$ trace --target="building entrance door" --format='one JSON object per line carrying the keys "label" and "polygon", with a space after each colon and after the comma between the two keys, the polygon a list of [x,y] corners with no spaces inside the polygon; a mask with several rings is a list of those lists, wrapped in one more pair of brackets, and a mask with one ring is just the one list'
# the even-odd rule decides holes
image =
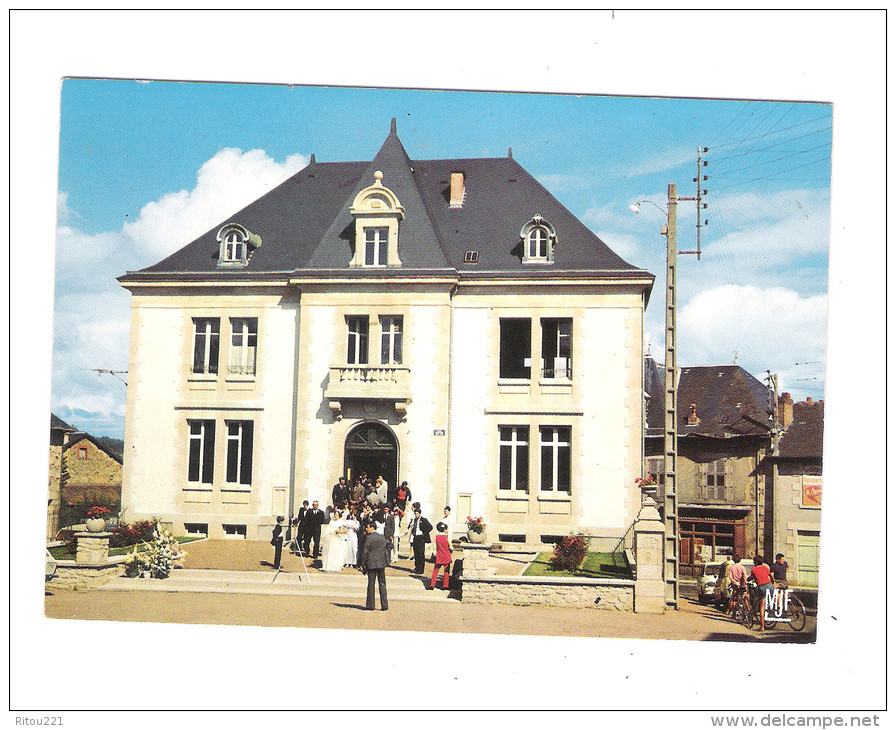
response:
{"label": "building entrance door", "polygon": [[396,438],[388,427],[378,422],[366,422],[358,425],[349,432],[345,444],[345,474],[350,484],[364,471],[373,483],[380,474],[387,481],[391,490],[397,486],[398,468],[398,450]]}

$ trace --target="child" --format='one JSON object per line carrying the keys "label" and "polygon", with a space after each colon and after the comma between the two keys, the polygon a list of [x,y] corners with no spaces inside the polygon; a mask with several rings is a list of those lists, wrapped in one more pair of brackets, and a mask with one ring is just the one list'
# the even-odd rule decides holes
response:
{"label": "child", "polygon": [[440,568],[444,568],[443,584],[442,588],[447,590],[449,585],[451,558],[452,553],[447,534],[447,525],[443,522],[439,522],[436,527],[438,532],[435,540],[436,546],[436,552],[435,565],[430,585],[428,586],[428,590],[433,590],[436,584],[438,573]]}

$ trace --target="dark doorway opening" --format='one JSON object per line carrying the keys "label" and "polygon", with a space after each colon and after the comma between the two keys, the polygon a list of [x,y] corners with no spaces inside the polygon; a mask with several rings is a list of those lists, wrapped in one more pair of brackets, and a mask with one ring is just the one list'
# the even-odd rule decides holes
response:
{"label": "dark doorway opening", "polygon": [[389,428],[378,422],[365,422],[352,429],[347,436],[345,446],[345,474],[350,484],[364,471],[368,477],[373,482],[380,474],[387,481],[391,491],[397,486],[398,470],[398,450],[396,438]]}

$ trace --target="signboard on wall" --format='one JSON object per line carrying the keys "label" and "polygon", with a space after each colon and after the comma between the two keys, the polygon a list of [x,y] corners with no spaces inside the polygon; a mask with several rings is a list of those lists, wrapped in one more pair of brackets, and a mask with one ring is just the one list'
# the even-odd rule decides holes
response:
{"label": "signboard on wall", "polygon": [[821,508],[822,476],[818,475],[802,475],[802,495],[801,506],[809,508]]}

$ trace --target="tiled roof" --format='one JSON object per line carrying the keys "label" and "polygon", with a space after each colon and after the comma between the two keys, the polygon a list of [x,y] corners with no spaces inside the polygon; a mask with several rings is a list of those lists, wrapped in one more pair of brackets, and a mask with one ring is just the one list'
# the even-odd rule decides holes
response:
{"label": "tiled roof", "polygon": [[110,449],[93,436],[85,433],[81,433],[68,441],[63,447],[63,451],[67,451],[72,447],[82,441],[87,440],[92,443],[111,458],[120,464],[123,464],[123,457]]}
{"label": "tiled roof", "polygon": [[[512,158],[429,160],[410,160],[394,128],[371,162],[313,162],[283,183],[159,263],[120,278],[123,283],[169,274],[212,276],[226,280],[290,272],[300,275],[317,271],[349,270],[353,222],[349,209],[358,192],[374,183],[374,170],[383,172],[383,185],[395,193],[406,213],[400,224],[399,253],[403,265],[388,272],[398,276],[440,271],[473,278],[486,272],[535,278],[601,272],[618,277],[654,278],[650,274],[624,261],[573,215]],[[263,239],[245,268],[218,268],[219,243],[215,237],[222,224],[236,222]],[[553,265],[545,266],[523,265],[520,229],[538,213],[552,225],[557,234]],[[451,171],[465,172],[465,198],[461,208],[449,208],[448,195]],[[478,263],[463,263],[466,251],[478,251]],[[355,270],[354,274],[375,276],[381,272]]]}
{"label": "tiled roof", "polygon": [[[694,366],[681,368],[678,386],[677,423],[679,438],[693,435],[721,438],[739,436],[766,435],[770,431],[766,409],[768,388],[737,364],[717,366]],[[647,409],[647,436],[662,435],[664,424],[664,386],[662,369],[650,358],[645,358],[645,390],[650,396]],[[689,424],[692,403],[695,407],[697,423]]]}
{"label": "tiled roof", "polygon": [[793,404],[793,419],[785,431],[779,443],[779,456],[783,458],[804,458],[821,459],[823,452],[823,437],[824,401],[818,402],[797,402]]}

